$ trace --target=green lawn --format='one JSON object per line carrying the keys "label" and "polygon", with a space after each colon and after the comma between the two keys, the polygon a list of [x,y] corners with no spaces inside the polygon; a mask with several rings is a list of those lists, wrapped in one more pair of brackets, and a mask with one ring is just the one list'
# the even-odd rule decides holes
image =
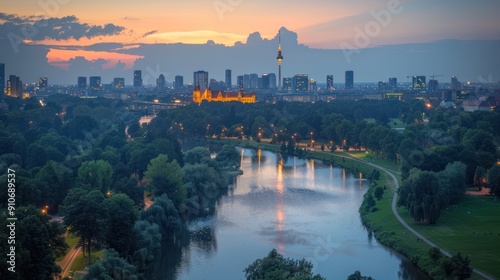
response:
{"label": "green lawn", "polygon": [[[88,268],[88,256],[83,257],[83,252],[80,252],[73,263],[70,270],[73,271],[83,271],[87,266]],[[103,259],[104,255],[104,250],[100,250],[102,251],[96,251],[91,253],[92,261],[95,262]]]}
{"label": "green lawn", "polygon": [[400,214],[407,222],[411,226],[425,236],[428,236],[431,241],[453,254],[460,252],[469,256],[472,262],[472,266],[500,280],[500,261],[499,257],[500,249],[500,202],[494,202],[492,198],[481,196],[477,197],[467,196],[455,207],[451,207],[442,213],[437,225],[432,225],[415,223],[406,210],[399,209]]}
{"label": "green lawn", "polygon": [[[460,251],[471,258],[473,266],[494,277],[500,279],[500,259],[498,258],[500,249],[500,202],[495,202],[489,197],[474,197],[468,196],[458,205],[442,213],[437,225],[416,224],[405,209],[401,207],[397,210],[408,224],[442,248],[454,254]],[[409,257],[409,259],[418,264],[421,269],[429,271],[433,269],[436,264],[428,258],[427,253],[431,247],[424,242],[420,241],[401,224],[392,213],[391,204],[394,191],[394,186],[392,178],[382,171],[378,186],[388,186],[381,200],[376,202],[377,211],[365,213],[362,217],[367,226],[373,230],[377,239],[382,243]],[[366,152],[336,152],[332,153],[323,152],[319,151],[308,152],[308,156],[327,161],[332,161],[348,169],[360,171],[369,175],[374,168],[350,159],[351,156],[376,164],[395,172],[399,172],[399,166]],[[242,146],[260,148],[279,152],[279,145],[259,143],[252,141],[245,141],[221,140],[222,142],[235,143]],[[473,274],[471,279],[483,279],[477,275]],[[395,173],[396,178],[401,182],[400,174]]]}
{"label": "green lawn", "polygon": [[396,118],[391,118],[389,124],[391,128],[404,128],[406,127],[406,123],[405,125],[401,120],[402,119]]}
{"label": "green lawn", "polygon": [[65,241],[68,246],[67,251],[66,249],[65,255],[56,259],[57,263],[58,262],[63,260],[65,256],[74,245],[78,242],[79,238],[74,236],[73,234],[68,233],[65,238]]}

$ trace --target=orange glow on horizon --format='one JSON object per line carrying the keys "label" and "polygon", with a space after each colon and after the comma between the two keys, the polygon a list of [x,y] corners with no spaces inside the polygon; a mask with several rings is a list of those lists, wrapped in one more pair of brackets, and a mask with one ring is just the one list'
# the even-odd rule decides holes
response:
{"label": "orange glow on horizon", "polygon": [[102,66],[103,69],[110,69],[116,67],[117,63],[120,62],[125,64],[125,69],[129,69],[133,67],[135,60],[143,58],[143,56],[119,53],[115,52],[94,51],[78,50],[67,50],[55,49],[51,48],[46,56],[48,63],[55,66],[63,69],[68,70],[70,66],[70,60],[79,57],[84,57],[88,61],[94,62],[100,59],[104,59],[106,62]]}

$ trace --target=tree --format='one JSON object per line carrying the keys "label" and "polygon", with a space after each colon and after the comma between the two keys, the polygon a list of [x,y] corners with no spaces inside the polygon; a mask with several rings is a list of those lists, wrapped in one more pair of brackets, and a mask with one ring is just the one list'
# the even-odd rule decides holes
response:
{"label": "tree", "polygon": [[95,161],[91,161],[83,162],[78,171],[78,181],[86,188],[90,190],[99,190],[103,194],[107,193],[108,190],[111,186],[113,171],[111,165],[107,162],[103,160],[99,160]]}
{"label": "tree", "polygon": [[490,187],[490,192],[498,197],[499,195],[500,197],[500,165],[498,164],[493,164],[493,166],[489,169],[488,170],[488,176],[487,174],[488,179],[488,183]]}
{"label": "tree", "polygon": [[175,206],[178,207],[186,200],[186,188],[183,183],[184,173],[176,160],[168,162],[168,156],[163,154],[162,154],[151,160],[145,173],[145,176],[148,181],[148,187],[154,194],[159,196],[165,193],[173,201]]}
{"label": "tree", "polygon": [[477,187],[480,192],[482,188],[483,188],[487,179],[487,172],[485,168],[481,166],[477,166],[474,174],[474,178],[473,185]]}
{"label": "tree", "polygon": [[162,234],[161,234],[159,225],[155,223],[151,223],[147,221],[143,220],[137,220],[133,228],[134,239],[133,246],[132,263],[140,270],[144,270],[146,267],[146,263],[154,260],[154,255],[155,251],[161,247]]}
{"label": "tree", "polygon": [[327,279],[318,274],[313,275],[312,271],[313,265],[304,259],[296,260],[285,258],[274,249],[269,252],[267,257],[255,261],[246,268],[244,270],[246,279],[249,280],[272,279],[278,279],[282,280],[289,279],[314,280],[324,280]]}
{"label": "tree", "polygon": [[84,251],[88,251],[88,263],[91,264],[91,251],[92,245],[97,245],[101,243],[103,239],[104,225],[106,214],[103,204],[104,196],[100,191],[96,190],[89,191],[79,188],[75,188],[70,191],[68,195],[64,200],[60,208],[60,213],[64,218],[65,225],[70,227],[69,231],[79,237]]}
{"label": "tree", "polygon": [[49,161],[45,166],[40,169],[36,176],[36,179],[46,184],[48,188],[42,194],[43,199],[42,202],[49,206],[49,212],[56,212],[63,200],[66,196],[70,187],[74,180],[73,172],[68,168],[64,166],[53,161]]}
{"label": "tree", "polygon": [[127,256],[131,248],[132,243],[134,239],[133,227],[138,215],[138,211],[135,207],[134,203],[126,194],[113,194],[112,196],[104,201],[104,207],[107,213],[105,236],[105,241],[107,245],[115,250],[123,257]]}
{"label": "tree", "polygon": [[85,279],[92,280],[96,279],[103,280],[137,280],[142,279],[142,276],[137,272],[137,268],[129,263],[124,259],[115,251],[112,249],[106,251],[103,261],[96,263],[89,267],[89,273],[83,278]]}
{"label": "tree", "polygon": [[407,179],[403,183],[399,191],[399,196],[398,205],[404,206],[408,209],[410,214],[416,222],[421,222],[425,221],[431,224],[435,224],[440,215],[442,209],[447,206],[447,197],[444,189],[440,186],[438,177],[435,172],[423,171],[416,169],[412,169]]}
{"label": "tree", "polygon": [[[32,206],[26,207],[19,207],[16,211],[17,220],[15,224],[16,237],[15,242],[16,269],[14,274],[7,270],[9,258],[10,248],[13,244],[7,242],[8,231],[11,230],[8,226],[11,222],[4,219],[1,224],[0,235],[5,242],[0,243],[0,250],[5,253],[0,254],[0,260],[3,264],[0,269],[0,276],[6,277],[4,279],[35,279],[50,280],[60,273],[60,269],[55,262],[55,258],[63,255],[67,246],[64,240],[63,235],[66,229],[58,222],[50,220],[50,215],[43,215],[39,210]],[[7,212],[3,212],[1,216],[6,216]],[[13,278],[7,278],[7,275],[14,276]]]}
{"label": "tree", "polygon": [[375,189],[374,194],[377,199],[377,200],[381,200],[382,196],[383,196],[384,190],[382,187],[379,186]]}
{"label": "tree", "polygon": [[210,151],[204,147],[196,147],[184,153],[184,163],[186,164],[190,164],[201,163],[201,160],[205,158],[210,158]]}
{"label": "tree", "polygon": [[348,276],[347,280],[375,280],[371,277],[367,276],[362,276],[360,272],[361,271],[355,271],[354,273]]}

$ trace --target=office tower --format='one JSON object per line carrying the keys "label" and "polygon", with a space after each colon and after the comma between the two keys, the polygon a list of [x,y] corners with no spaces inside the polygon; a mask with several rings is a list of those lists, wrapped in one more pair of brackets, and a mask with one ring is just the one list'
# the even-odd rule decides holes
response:
{"label": "office tower", "polygon": [[232,71],[230,69],[226,69],[225,72],[225,80],[226,88],[230,90],[232,89]]}
{"label": "office tower", "polygon": [[281,91],[281,66],[283,58],[282,53],[281,46],[280,31],[278,35],[279,38],[278,49],[277,62],[278,60],[278,91]]}
{"label": "office tower", "polygon": [[77,82],[77,88],[80,89],[86,89],[87,87],[87,77],[78,77]]}
{"label": "office tower", "polygon": [[102,87],[101,81],[101,77],[99,76],[91,76],[89,79],[89,84],[90,90],[92,93],[96,93],[100,91]]}
{"label": "office tower", "polygon": [[1,63],[0,64],[0,93],[4,93],[5,85],[5,64]]}
{"label": "office tower", "polygon": [[422,90],[426,89],[426,77],[424,76],[413,76],[412,82],[414,91],[415,90]]}
{"label": "office tower", "polygon": [[269,76],[269,89],[276,89],[277,87],[276,83],[277,81],[276,75],[274,73],[270,73],[268,74]]}
{"label": "office tower", "polygon": [[393,77],[391,78],[389,78],[389,88],[392,90],[396,90],[397,88],[397,78]]}
{"label": "office tower", "polygon": [[326,90],[329,91],[333,91],[334,87],[334,79],[333,75],[327,75],[326,80]]}
{"label": "office tower", "polygon": [[198,71],[194,72],[193,77],[193,86],[197,87],[198,86],[202,92],[206,89],[207,89],[209,85],[208,72],[200,70],[201,71]]}
{"label": "office tower", "polygon": [[386,91],[388,88],[389,87],[387,82],[383,81],[379,81],[378,84],[378,90],[381,91]]}
{"label": "office tower", "polygon": [[353,89],[354,81],[354,72],[352,71],[346,71],[345,74],[345,89]]}
{"label": "office tower", "polygon": [[209,88],[214,91],[216,91],[220,90],[219,86],[219,82],[218,81],[214,79],[210,79]]}
{"label": "office tower", "polygon": [[298,74],[294,76],[292,80],[292,88],[293,92],[299,93],[300,92],[304,92],[308,91],[309,85],[309,79],[307,74]]}
{"label": "office tower", "polygon": [[123,89],[125,86],[125,79],[123,78],[114,78],[113,81],[113,88],[116,89]]}
{"label": "office tower", "polygon": [[246,74],[243,77],[243,86],[245,89],[249,89],[250,87],[250,75]]}
{"label": "office tower", "polygon": [[46,77],[40,77],[39,80],[39,91],[46,91],[48,86],[48,78]]}
{"label": "office tower", "polygon": [[461,85],[459,81],[457,76],[452,76],[451,79],[451,88],[453,91],[457,91],[460,90],[461,86]]}
{"label": "office tower", "polygon": [[237,76],[237,85],[239,89],[244,88],[244,76]]}
{"label": "office tower", "polygon": [[18,77],[14,75],[10,75],[9,78],[7,85],[7,95],[13,97],[21,97],[22,95],[22,82],[19,77]]}
{"label": "office tower", "polygon": [[142,71],[140,70],[134,70],[133,85],[135,88],[139,88],[143,86],[142,73]]}
{"label": "office tower", "polygon": [[166,87],[166,80],[164,75],[162,74],[161,73],[157,79],[156,83],[157,91],[164,91]]}
{"label": "office tower", "polygon": [[262,74],[261,81],[261,86],[260,84],[259,88],[264,89],[269,89],[269,74]]}
{"label": "office tower", "polygon": [[176,75],[174,79],[175,79],[174,84],[174,88],[177,90],[181,90],[184,85],[183,76],[179,75]]}
{"label": "office tower", "polygon": [[257,89],[259,86],[259,78],[257,74],[250,74],[249,77],[250,81],[249,88],[252,89]]}
{"label": "office tower", "polygon": [[292,90],[292,78],[288,77],[284,77],[286,78],[283,78],[283,90],[289,92]]}
{"label": "office tower", "polygon": [[309,82],[309,90],[312,91],[316,91],[317,89],[317,83],[316,79],[310,79]]}
{"label": "office tower", "polygon": [[428,85],[428,89],[430,92],[434,92],[438,91],[438,80],[432,79],[430,79]]}

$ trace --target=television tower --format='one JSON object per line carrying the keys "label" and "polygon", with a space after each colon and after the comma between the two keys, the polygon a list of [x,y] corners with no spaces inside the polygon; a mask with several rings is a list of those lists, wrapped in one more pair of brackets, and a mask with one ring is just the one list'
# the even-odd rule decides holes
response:
{"label": "television tower", "polygon": [[281,66],[283,58],[282,53],[281,47],[281,43],[280,30],[278,36],[279,36],[278,53],[277,58],[279,70],[278,73],[278,91],[281,91],[281,85],[282,81],[281,72]]}

